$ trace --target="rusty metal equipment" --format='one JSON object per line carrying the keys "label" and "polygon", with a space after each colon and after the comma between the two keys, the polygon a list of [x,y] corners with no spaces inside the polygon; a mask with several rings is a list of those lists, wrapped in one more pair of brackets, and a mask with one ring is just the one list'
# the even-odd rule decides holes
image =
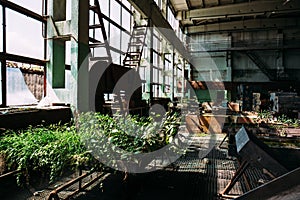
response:
{"label": "rusty metal equipment", "polygon": [[[248,133],[243,126],[236,134],[235,136],[237,152],[242,162],[231,180],[224,189],[219,195],[223,197],[228,197],[228,194],[233,187],[238,181],[241,176],[247,181],[245,174],[246,169],[250,166],[251,163],[258,164],[264,168],[270,173],[272,177],[278,177],[284,174],[288,173],[288,171],[279,161],[274,158],[275,156],[271,149],[252,134]],[[249,189],[249,187],[246,188]]]}
{"label": "rusty metal equipment", "polygon": [[270,93],[270,100],[272,103],[272,110],[277,113],[280,114],[285,114],[291,117],[297,117],[298,113],[300,110],[300,98],[297,94],[296,92],[277,92],[275,93]]}
{"label": "rusty metal equipment", "polygon": [[73,179],[61,186],[52,191],[49,195],[47,199],[48,200],[58,200],[62,199],[57,195],[61,192],[73,185],[77,183],[78,183],[78,189],[77,189],[71,193],[65,198],[63,199],[69,199],[74,196],[76,195],[85,189],[90,186],[103,177],[104,177],[105,173],[102,173],[83,185],[82,184],[82,180],[87,177],[93,174],[94,172],[95,171],[90,171],[82,174],[82,173],[81,169],[79,173],[81,175]]}
{"label": "rusty metal equipment", "polygon": [[238,154],[241,156],[242,160],[247,160],[250,162],[254,162],[259,164],[266,169],[272,174],[276,177],[280,176],[288,172],[288,171],[280,162],[278,158],[276,159],[274,154],[271,149],[252,134],[248,133],[247,132],[244,127],[242,127],[235,136]]}
{"label": "rusty metal equipment", "polygon": [[300,168],[298,168],[294,170],[269,182],[265,184],[260,187],[254,189],[237,198],[237,200],[259,199],[289,199],[291,200],[296,199],[294,200],[299,199],[300,178]]}
{"label": "rusty metal equipment", "polygon": [[[244,173],[246,169],[247,169],[250,164],[249,162],[245,160],[245,161],[242,162],[234,175],[230,181],[224,189],[219,195],[223,197],[227,197],[229,198],[234,197],[228,194],[230,191],[234,186],[242,175],[243,175],[244,179],[245,177]],[[247,188],[249,188],[248,184],[247,182]]]}

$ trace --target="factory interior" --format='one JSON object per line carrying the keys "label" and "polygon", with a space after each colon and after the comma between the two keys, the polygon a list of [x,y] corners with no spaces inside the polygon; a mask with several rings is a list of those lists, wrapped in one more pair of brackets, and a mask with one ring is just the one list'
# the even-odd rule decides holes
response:
{"label": "factory interior", "polygon": [[300,200],[300,0],[33,0],[0,0],[0,200],[57,200],[64,199],[87,200],[144,200],[151,199],[164,200],[168,199],[179,200],[271,199]]}

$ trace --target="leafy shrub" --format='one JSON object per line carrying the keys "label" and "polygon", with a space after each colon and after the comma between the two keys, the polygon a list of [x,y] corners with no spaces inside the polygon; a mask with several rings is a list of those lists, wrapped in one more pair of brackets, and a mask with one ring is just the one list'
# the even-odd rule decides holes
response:
{"label": "leafy shrub", "polygon": [[31,171],[39,171],[44,173],[48,173],[50,177],[50,181],[54,181],[56,177],[60,176],[64,170],[71,168],[77,167],[88,161],[90,158],[86,153],[85,147],[83,146],[79,136],[76,134],[76,130],[74,126],[60,125],[52,125],[48,126],[28,127],[28,129],[15,131],[11,130],[7,131],[5,135],[1,137],[0,144],[0,151],[6,156],[6,163],[9,170],[13,170],[15,168],[24,170],[27,177]]}
{"label": "leafy shrub", "polygon": [[[96,150],[101,152],[101,156],[105,156],[110,151],[117,151],[116,147],[130,153],[145,153],[153,151],[163,147],[171,142],[177,132],[180,122],[180,114],[171,112],[164,116],[163,122],[156,122],[152,117],[144,118],[139,118],[135,116],[119,117],[113,118],[109,116],[96,113],[81,113],[72,125],[65,125],[55,124],[57,125],[30,127],[22,130],[8,130],[4,135],[0,136],[0,154],[5,155],[6,163],[9,170],[22,169],[25,173],[26,177],[28,181],[31,170],[48,174],[52,183],[55,180],[66,170],[75,169],[79,167],[98,168],[104,167],[92,155],[91,151]],[[122,158],[118,157],[110,160],[117,160]],[[16,178],[18,178],[19,184],[21,175]]]}

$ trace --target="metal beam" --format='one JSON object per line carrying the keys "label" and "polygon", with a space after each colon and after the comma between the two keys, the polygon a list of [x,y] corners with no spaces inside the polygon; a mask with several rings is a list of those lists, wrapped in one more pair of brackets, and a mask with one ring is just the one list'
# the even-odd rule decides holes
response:
{"label": "metal beam", "polygon": [[188,0],[170,0],[169,2],[169,6],[171,3],[171,5],[174,9],[174,11],[181,10],[189,10],[190,8],[188,4]]}
{"label": "metal beam", "polygon": [[291,28],[296,28],[300,26],[300,19],[296,18],[277,18],[272,19],[268,18],[269,19],[254,19],[241,21],[223,22],[225,23],[209,24],[205,25],[195,26],[186,27],[186,31],[190,34],[200,33],[230,31],[252,30],[262,29],[266,29]]}
{"label": "metal beam", "polygon": [[273,0],[269,1],[253,1],[245,3],[233,4],[213,7],[196,9],[188,11],[179,11],[177,15],[177,19],[184,20],[192,20],[211,19],[224,18],[244,16],[251,16],[260,15],[268,13],[273,14],[278,14],[282,12],[291,11],[300,11],[300,1],[292,1],[287,4],[283,4],[281,0]]}
{"label": "metal beam", "polygon": [[41,60],[27,57],[23,56],[16,55],[12,54],[4,53],[0,52],[0,60],[4,60],[17,62],[31,64],[35,65],[44,66],[46,65],[46,61],[45,60]]}
{"label": "metal beam", "polygon": [[136,9],[143,13],[146,17],[150,18],[154,25],[159,28],[160,33],[168,40],[183,57],[189,61],[190,61],[190,56],[187,51],[187,50],[183,44],[177,36],[168,22],[163,16],[161,12],[153,0],[146,0],[148,1],[142,0],[128,0]]}
{"label": "metal beam", "polygon": [[[7,106],[7,81],[6,64],[6,59],[4,58],[5,59],[0,59],[1,65],[1,91],[2,101],[1,106],[3,107]],[[6,8],[4,7],[2,7],[2,24],[3,28],[2,32],[3,38],[2,36],[3,48],[3,52],[6,53]]]}
{"label": "metal beam", "polygon": [[[193,51],[189,51],[191,55],[192,54],[205,53],[205,54],[210,53],[222,52],[235,51],[240,51],[238,52],[247,51],[266,51],[283,50],[299,50],[300,48],[300,46],[296,44],[294,45],[288,45],[280,46],[274,47],[276,46],[262,47],[234,47],[224,48],[212,49],[208,49]],[[193,58],[193,55],[192,56]]]}
{"label": "metal beam", "polygon": [[112,24],[123,31],[129,34],[132,34],[130,32],[121,26],[119,25],[121,24],[119,24],[114,21],[109,17],[108,17],[102,13],[101,12],[102,17],[110,23]]}
{"label": "metal beam", "polygon": [[0,0],[0,5],[4,5],[3,6],[13,10],[20,13],[37,20],[42,22],[46,22],[46,18],[45,18],[42,16],[34,12],[33,12],[30,10],[16,4],[6,0]]}

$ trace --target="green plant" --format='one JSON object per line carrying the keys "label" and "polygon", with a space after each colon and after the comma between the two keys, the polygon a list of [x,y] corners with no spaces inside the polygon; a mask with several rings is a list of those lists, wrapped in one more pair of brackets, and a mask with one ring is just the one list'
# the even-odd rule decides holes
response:
{"label": "green plant", "polygon": [[286,124],[287,126],[291,126],[296,128],[299,127],[300,127],[299,120],[297,119],[292,119],[283,114],[284,115],[279,116],[277,120],[279,123]]}
{"label": "green plant", "polygon": [[158,149],[168,144],[172,141],[172,137],[176,134],[180,123],[180,115],[176,112],[174,113],[168,112],[161,122],[157,122],[151,117],[144,118],[139,118],[136,116],[132,116],[122,117],[117,117],[113,118],[106,115],[102,115],[98,113],[84,113],[80,115],[79,122],[80,130],[86,141],[91,141],[91,138],[98,139],[100,142],[106,138],[113,144],[122,149],[128,152],[140,153],[142,152],[144,153],[153,151]]}
{"label": "green plant", "polygon": [[[82,144],[74,126],[62,125],[51,125],[47,126],[29,127],[28,129],[15,131],[11,130],[7,131],[5,135],[1,137],[0,144],[0,150],[5,156],[7,165],[9,170],[18,169],[22,169],[29,180],[30,172],[37,171],[50,175],[50,183],[58,177],[66,170],[73,169],[82,165],[90,160],[91,156],[86,152],[85,148]],[[20,180],[20,176],[18,176],[18,181]]]}
{"label": "green plant", "polygon": [[271,112],[267,110],[263,110],[257,113],[257,117],[256,121],[260,123],[262,122],[267,123],[271,122],[273,118],[273,116],[272,112]]}
{"label": "green plant", "polygon": [[[92,156],[92,151],[100,152],[100,156],[109,156],[108,152],[117,152],[121,150],[129,153],[121,154],[121,157],[111,158],[111,162],[115,162],[125,157],[131,153],[145,153],[154,151],[163,147],[171,142],[176,134],[180,123],[180,114],[175,112],[168,112],[161,122],[156,122],[153,117],[141,118],[136,116],[116,117],[115,118],[97,113],[83,113],[78,116],[74,123],[66,125],[55,124],[57,125],[31,127],[21,130],[9,130],[0,136],[0,154],[4,155],[9,170],[22,169],[24,172],[26,180],[30,180],[30,176],[31,172],[41,172],[50,176],[50,182],[52,182],[62,175],[63,172],[75,169],[81,167],[87,167],[90,169],[104,167],[97,161],[101,159],[94,154]],[[19,184],[22,176],[17,177]]]}
{"label": "green plant", "polygon": [[[79,118],[78,123],[80,134],[86,146],[96,154],[100,160],[105,158],[110,166],[114,166],[116,161],[129,159],[131,154],[146,153],[152,152],[161,148],[172,142],[173,139],[178,130],[180,118],[180,114],[173,112],[168,112],[164,117],[162,121],[156,122],[154,118],[150,117],[144,118],[139,118],[136,116],[118,117],[112,118],[106,115],[101,115],[97,113],[82,113]],[[138,161],[135,161],[138,165]]]}

